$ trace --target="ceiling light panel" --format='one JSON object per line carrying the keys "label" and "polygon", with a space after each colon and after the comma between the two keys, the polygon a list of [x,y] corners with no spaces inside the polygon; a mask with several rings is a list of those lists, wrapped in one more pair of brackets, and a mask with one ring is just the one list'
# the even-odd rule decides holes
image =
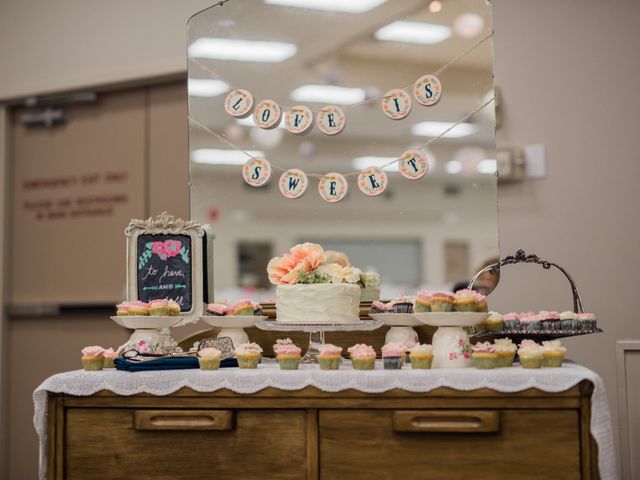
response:
{"label": "ceiling light panel", "polygon": [[452,31],[448,26],[424,22],[396,21],[377,30],[374,35],[376,39],[383,41],[388,41],[431,45],[439,43],[451,37]]}
{"label": "ceiling light panel", "polygon": [[195,58],[205,58],[218,60],[272,63],[276,63],[281,62],[295,55],[297,51],[297,45],[290,43],[271,41],[261,41],[223,38],[213,38],[205,37],[197,40],[190,45],[188,49],[189,56]]}

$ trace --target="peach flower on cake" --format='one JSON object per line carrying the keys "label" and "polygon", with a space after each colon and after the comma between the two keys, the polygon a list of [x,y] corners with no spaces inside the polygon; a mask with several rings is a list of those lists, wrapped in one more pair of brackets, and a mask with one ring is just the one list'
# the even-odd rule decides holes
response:
{"label": "peach flower on cake", "polygon": [[267,267],[269,279],[273,284],[284,285],[292,285],[298,283],[300,274],[305,274],[312,271],[325,262],[325,254],[323,248],[317,244],[307,242],[307,243],[297,245],[291,248],[289,252],[280,257],[275,257],[271,259]]}

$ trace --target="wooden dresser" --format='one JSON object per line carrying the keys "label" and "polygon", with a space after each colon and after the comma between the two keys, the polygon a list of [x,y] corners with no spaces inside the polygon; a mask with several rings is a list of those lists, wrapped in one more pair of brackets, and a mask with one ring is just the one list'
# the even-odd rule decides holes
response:
{"label": "wooden dresser", "polygon": [[464,392],[441,388],[424,394],[395,390],[375,395],[351,390],[331,394],[309,387],[295,392],[269,388],[247,396],[224,390],[202,394],[185,388],[164,398],[151,395],[119,396],[106,391],[85,398],[51,393],[48,400],[48,461],[49,479],[87,480],[118,479],[174,480],[179,479],[320,479],[324,480],[417,479],[598,479],[595,445],[589,431],[591,384],[586,381],[566,391],[554,394],[533,390],[516,393],[500,393],[486,389]]}

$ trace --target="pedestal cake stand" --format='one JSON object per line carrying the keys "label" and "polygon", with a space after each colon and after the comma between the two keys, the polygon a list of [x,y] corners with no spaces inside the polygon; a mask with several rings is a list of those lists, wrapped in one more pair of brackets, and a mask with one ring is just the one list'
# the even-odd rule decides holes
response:
{"label": "pedestal cake stand", "polygon": [[[166,343],[162,330],[168,329],[185,319],[179,316],[112,316],[111,319],[121,327],[134,330],[129,339],[124,345],[125,349],[135,348],[135,345],[141,340],[145,340],[153,350],[164,349],[164,343]],[[169,335],[169,341],[171,341],[170,333]]]}
{"label": "pedestal cake stand", "polygon": [[202,316],[198,318],[211,326],[221,328],[220,332],[217,334],[217,338],[225,337],[229,337],[232,341],[235,348],[241,344],[250,342],[249,337],[243,328],[249,328],[254,326],[256,321],[264,320],[269,317],[263,316],[210,316]]}
{"label": "pedestal cake stand", "polygon": [[418,334],[413,327],[423,325],[413,314],[393,313],[370,313],[369,315],[372,319],[383,321],[385,326],[391,327],[385,337],[385,343],[389,343],[394,342],[401,343],[418,342]]}
{"label": "pedestal cake stand", "polygon": [[274,321],[260,320],[255,322],[255,326],[261,330],[270,331],[295,332],[306,332],[310,334],[309,346],[306,353],[301,359],[301,363],[308,364],[313,364],[318,363],[317,358],[319,351],[319,347],[325,343],[325,332],[329,331],[333,332],[342,331],[371,331],[383,326],[383,321],[379,320],[362,320],[352,324],[326,323],[311,324],[307,323],[286,323]]}

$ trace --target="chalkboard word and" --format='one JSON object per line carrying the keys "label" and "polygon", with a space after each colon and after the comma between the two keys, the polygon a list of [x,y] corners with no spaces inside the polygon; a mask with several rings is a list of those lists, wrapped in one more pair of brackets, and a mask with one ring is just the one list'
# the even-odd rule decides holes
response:
{"label": "chalkboard word and", "polygon": [[203,310],[203,267],[202,262],[204,229],[196,222],[177,219],[165,212],[157,217],[144,220],[133,219],[125,231],[127,238],[127,289],[129,300],[141,300],[146,302],[156,299],[173,299],[181,306],[181,315],[188,316],[201,315]]}

